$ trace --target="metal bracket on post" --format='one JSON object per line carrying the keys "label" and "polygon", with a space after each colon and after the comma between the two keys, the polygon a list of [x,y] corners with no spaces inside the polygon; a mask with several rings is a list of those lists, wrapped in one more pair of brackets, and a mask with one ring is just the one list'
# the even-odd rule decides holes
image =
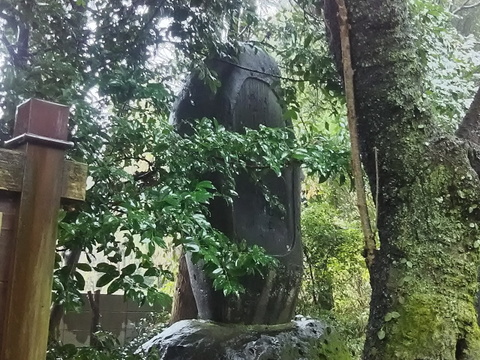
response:
{"label": "metal bracket on post", "polygon": [[36,360],[45,359],[47,346],[49,314],[51,299],[52,278],[55,252],[58,211],[62,197],[77,200],[84,200],[87,171],[87,165],[65,161],[65,150],[74,144],[67,141],[69,108],[65,106],[32,98],[18,107],[13,139],[7,141],[5,145],[16,150],[0,150],[0,213],[2,217],[0,239],[0,360]]}

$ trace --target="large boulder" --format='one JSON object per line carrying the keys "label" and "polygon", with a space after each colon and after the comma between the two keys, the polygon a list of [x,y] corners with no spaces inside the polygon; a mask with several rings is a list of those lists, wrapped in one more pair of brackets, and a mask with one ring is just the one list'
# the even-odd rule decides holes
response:
{"label": "large boulder", "polygon": [[307,319],[301,319],[286,324],[274,325],[255,325],[221,324],[203,320],[183,320],[174,324],[142,345],[136,352],[142,354],[157,353],[161,360],[301,360],[310,360],[314,359],[325,360],[343,360],[352,359],[350,355],[336,333],[326,324],[317,320]]}

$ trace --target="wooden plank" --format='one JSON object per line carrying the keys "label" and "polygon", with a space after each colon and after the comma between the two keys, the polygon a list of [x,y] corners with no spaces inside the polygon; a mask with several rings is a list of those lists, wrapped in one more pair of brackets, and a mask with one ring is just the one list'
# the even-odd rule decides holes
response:
{"label": "wooden plank", "polygon": [[0,237],[0,281],[7,281],[10,276],[11,259],[13,258],[14,246],[14,239],[16,227],[16,223],[17,211],[19,203],[19,194],[0,191],[0,212],[1,216]]}
{"label": "wooden plank", "polygon": [[24,170],[25,154],[22,152],[4,149],[0,149],[0,189],[5,190],[17,192],[21,191]]}
{"label": "wooden plank", "polygon": [[[3,324],[6,311],[6,301],[8,284],[6,282],[0,281],[0,320]],[[4,331],[3,326],[0,326],[0,339],[2,339],[4,334]],[[1,342],[0,345],[1,347]]]}
{"label": "wooden plank", "polygon": [[9,279],[10,275],[11,260],[13,255],[14,247],[13,239],[14,239],[14,230],[8,230],[2,229],[0,236],[0,281],[6,281]]}
{"label": "wooden plank", "polygon": [[65,164],[63,174],[62,199],[81,201],[85,200],[86,190],[86,185],[88,173],[88,167],[86,164],[77,162],[70,161],[66,161]]}
{"label": "wooden plank", "polygon": [[[21,192],[23,180],[24,172],[25,154],[22,152],[4,149],[0,149],[0,190],[4,190],[16,192]],[[64,199],[82,201],[85,199],[86,187],[86,182],[88,174],[88,168],[86,164],[66,160],[63,173],[62,198]]]}
{"label": "wooden plank", "polygon": [[0,211],[1,215],[0,234],[0,358],[3,353],[1,339],[3,339],[5,332],[4,328],[5,324],[5,318],[7,310],[6,307],[8,296],[8,280],[10,280],[13,255],[15,247],[14,237],[16,228],[16,221],[19,202],[19,193],[0,191]]}

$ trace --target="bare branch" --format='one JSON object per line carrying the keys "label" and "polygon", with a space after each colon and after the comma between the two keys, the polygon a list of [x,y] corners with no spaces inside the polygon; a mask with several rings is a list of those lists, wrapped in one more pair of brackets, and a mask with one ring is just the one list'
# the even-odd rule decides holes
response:
{"label": "bare branch", "polygon": [[465,9],[470,9],[476,7],[480,5],[480,1],[476,3],[470,5],[464,6],[462,10]]}
{"label": "bare branch", "polygon": [[469,0],[465,1],[463,4],[455,10],[451,12],[454,14],[456,14],[460,11],[473,8],[478,6],[480,5],[480,1],[473,4],[467,4],[471,1]]}
{"label": "bare branch", "polygon": [[221,58],[216,58],[215,61],[219,61],[220,62],[225,63],[243,70],[249,71],[251,72],[269,76],[275,78],[292,82],[305,82],[305,80],[301,79],[292,78],[284,77],[280,75],[275,74],[261,71],[242,66]]}
{"label": "bare branch", "polygon": [[365,255],[367,266],[370,270],[374,261],[376,249],[375,236],[372,230],[367,203],[360,156],[360,148],[358,136],[357,121],[355,102],[354,77],[354,72],[352,68],[352,63],[350,46],[349,27],[347,9],[344,0],[336,0],[338,7],[338,18],[340,26],[340,37],[342,52],[342,57],[344,81],[345,93],[347,105],[347,114],[351,148],[352,163],[357,200],[357,204],[359,211],[362,230],[364,237]]}
{"label": "bare branch", "polygon": [[464,118],[456,131],[456,135],[461,138],[468,140],[480,146],[480,88],[479,88]]}
{"label": "bare branch", "polygon": [[466,5],[471,1],[469,0],[465,0],[463,4],[456,9],[458,10],[453,11],[454,4],[453,0],[449,9],[454,15],[459,9],[464,8],[462,7]]}

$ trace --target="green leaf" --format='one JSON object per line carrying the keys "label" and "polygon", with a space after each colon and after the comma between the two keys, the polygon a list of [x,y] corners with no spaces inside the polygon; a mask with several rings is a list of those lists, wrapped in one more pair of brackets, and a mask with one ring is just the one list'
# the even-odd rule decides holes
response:
{"label": "green leaf", "polygon": [[123,276],[127,276],[133,274],[137,268],[137,265],[135,264],[131,264],[122,269],[121,273]]}
{"label": "green leaf", "polygon": [[144,277],[142,275],[138,274],[134,275],[132,275],[131,278],[135,283],[139,284],[143,284],[144,282]]}
{"label": "green leaf", "polygon": [[116,275],[112,273],[106,273],[103,275],[97,280],[96,287],[102,287],[106,285],[112,281],[117,275]]}
{"label": "green leaf", "polygon": [[116,266],[103,262],[101,263],[99,263],[95,268],[96,271],[104,273],[113,273],[117,272],[118,273]]}
{"label": "green leaf", "polygon": [[302,81],[301,80],[298,84],[298,88],[300,92],[303,92],[305,89],[305,83]]}
{"label": "green leaf", "polygon": [[87,272],[92,271],[92,267],[89,264],[85,263],[79,263],[78,262],[77,267],[79,270]]}
{"label": "green leaf", "polygon": [[145,277],[157,277],[158,275],[158,269],[154,267],[150,267],[152,268],[147,269],[144,274]]}
{"label": "green leaf", "polygon": [[392,320],[392,319],[396,319],[400,317],[400,314],[397,312],[390,312],[386,314],[384,318],[385,322],[388,322]]}
{"label": "green leaf", "polygon": [[199,189],[209,189],[214,190],[215,188],[211,181],[205,180],[204,181],[200,181],[200,182],[196,184],[196,188]]}
{"label": "green leaf", "polygon": [[74,275],[77,282],[77,286],[79,290],[84,290],[85,288],[85,280],[81,273],[80,273],[77,271],[75,271]]}
{"label": "green leaf", "polygon": [[[116,278],[118,279],[113,280],[107,289],[107,294],[112,294],[122,288],[123,283],[121,279],[120,278]],[[98,287],[98,282],[97,285]]]}
{"label": "green leaf", "polygon": [[309,34],[305,37],[304,44],[304,48],[308,48],[313,38],[313,33],[307,33]]}

